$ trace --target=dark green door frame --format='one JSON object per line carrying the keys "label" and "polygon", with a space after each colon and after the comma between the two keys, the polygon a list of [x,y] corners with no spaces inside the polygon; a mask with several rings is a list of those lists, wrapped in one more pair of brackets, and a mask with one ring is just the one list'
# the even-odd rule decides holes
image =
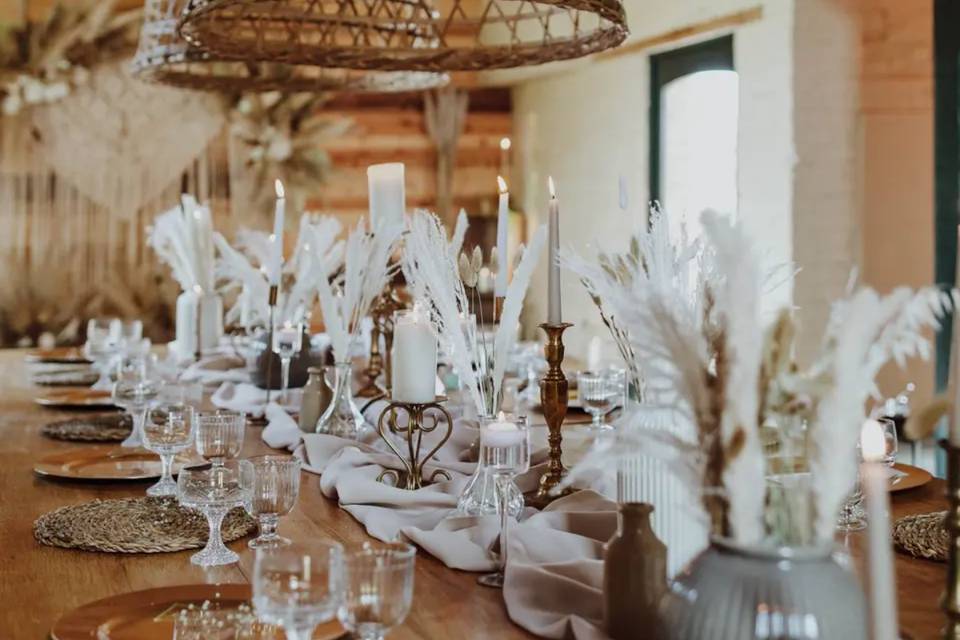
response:
{"label": "dark green door frame", "polygon": [[661,95],[663,87],[673,80],[686,75],[702,71],[715,70],[734,70],[733,51],[733,34],[650,56],[649,154],[649,184],[650,202],[659,200],[661,193]]}

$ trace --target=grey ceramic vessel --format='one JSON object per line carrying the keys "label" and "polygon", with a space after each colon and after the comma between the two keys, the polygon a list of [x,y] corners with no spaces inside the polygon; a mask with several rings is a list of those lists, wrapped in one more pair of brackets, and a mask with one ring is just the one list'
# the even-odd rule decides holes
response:
{"label": "grey ceramic vessel", "polygon": [[725,540],[713,539],[709,547],[677,576],[661,606],[666,638],[673,640],[867,640],[865,596],[857,579],[833,552],[833,547],[811,548],[745,548]]}

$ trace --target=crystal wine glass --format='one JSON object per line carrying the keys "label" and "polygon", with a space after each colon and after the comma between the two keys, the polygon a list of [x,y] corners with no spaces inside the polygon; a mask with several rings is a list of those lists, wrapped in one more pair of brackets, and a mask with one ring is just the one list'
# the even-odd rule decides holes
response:
{"label": "crystal wine glass", "polygon": [[282,547],[266,547],[257,550],[253,578],[253,605],[258,616],[262,621],[283,626],[287,640],[309,640],[318,624],[333,620],[342,601],[342,567],[343,549],[338,543],[313,541]]}
{"label": "crystal wine glass", "polygon": [[898,439],[895,420],[884,417],[873,418],[877,422],[883,427],[883,432],[885,443],[885,448],[883,461],[886,466],[892,468],[896,462],[898,450]]}
{"label": "crystal wine glass", "polygon": [[122,366],[118,367],[117,380],[113,386],[112,397],[113,403],[124,409],[131,415],[133,426],[131,433],[121,444],[122,447],[132,448],[143,446],[143,428],[147,413],[152,403],[158,396],[162,386],[162,382],[154,376],[154,371],[145,363],[141,362],[135,366],[126,367]]}
{"label": "crystal wine glass", "polygon": [[498,496],[498,508],[501,522],[500,547],[497,572],[478,577],[478,582],[486,586],[502,588],[508,552],[509,491],[514,477],[529,470],[530,461],[530,446],[529,431],[524,416],[512,421],[507,421],[502,414],[496,420],[482,420],[480,430],[480,454],[481,462],[493,475]]}
{"label": "crystal wine glass", "polygon": [[143,325],[141,320],[126,320],[118,318],[114,318],[111,322],[110,327],[110,332],[113,339],[118,343],[125,346],[140,342],[143,338],[142,333]]}
{"label": "crystal wine glass", "polygon": [[244,413],[220,410],[212,413],[197,413],[196,418],[196,451],[201,457],[212,462],[214,466],[223,466],[227,459],[237,458],[242,448],[244,439],[246,417]]}
{"label": "crystal wine glass", "polygon": [[605,422],[604,418],[613,408],[617,393],[610,383],[610,379],[604,372],[596,372],[586,371],[577,373],[578,391],[581,405],[592,417],[591,428],[597,430],[609,430],[613,428]]}
{"label": "crystal wine glass", "polygon": [[177,485],[172,476],[172,467],[176,455],[190,448],[193,444],[194,432],[194,411],[191,406],[181,403],[171,403],[152,407],[149,411],[143,428],[143,441],[144,447],[160,456],[162,465],[162,475],[157,483],[147,489],[147,496],[177,496]]}
{"label": "crystal wine glass", "polygon": [[209,526],[209,535],[206,547],[201,551],[191,556],[191,562],[204,567],[234,563],[240,557],[224,545],[221,533],[222,522],[227,513],[234,508],[244,506],[250,501],[252,488],[249,483],[252,473],[249,462],[245,460],[230,460],[219,465],[181,469],[177,479],[178,497],[181,505],[201,511],[207,518]]}
{"label": "crystal wine glass", "polygon": [[343,559],[344,599],[338,614],[339,620],[345,629],[360,640],[382,640],[390,629],[402,623],[410,611],[413,599],[414,571],[416,551],[413,546],[403,543],[375,544],[366,542],[361,549],[348,552]]}
{"label": "crystal wine glass", "polygon": [[287,321],[273,330],[272,351],[280,357],[281,363],[281,403],[286,405],[288,401],[287,394],[289,383],[289,372],[291,360],[302,348],[303,323],[294,323]]}
{"label": "crystal wine glass", "polygon": [[837,529],[846,532],[857,531],[865,529],[867,525],[866,517],[866,513],[863,505],[864,501],[864,496],[859,471],[859,466],[863,461],[859,443],[858,442],[856,454],[856,463],[858,467],[857,477],[855,486],[842,505],[837,524]]}
{"label": "crystal wine glass", "polygon": [[92,387],[96,390],[108,390],[112,388],[111,369],[111,363],[119,348],[119,344],[113,337],[111,333],[111,327],[113,320],[109,318],[92,318],[87,322],[86,339],[83,349],[84,356],[93,362],[94,369],[99,373],[99,377]]}
{"label": "crystal wine glass", "polygon": [[277,530],[280,517],[289,513],[297,501],[299,491],[301,462],[294,456],[265,455],[249,458],[254,476],[252,480],[252,498],[247,511],[259,521],[259,536],[248,543],[250,548],[257,548],[290,545],[291,541],[278,535]]}

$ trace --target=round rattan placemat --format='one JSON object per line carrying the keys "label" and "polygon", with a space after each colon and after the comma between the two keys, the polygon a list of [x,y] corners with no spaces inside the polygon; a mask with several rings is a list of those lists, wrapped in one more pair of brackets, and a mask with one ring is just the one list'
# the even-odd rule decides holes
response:
{"label": "round rattan placemat", "polygon": [[42,427],[41,434],[54,439],[79,442],[119,442],[125,439],[130,433],[132,429],[132,419],[128,414],[118,413],[107,413],[76,418],[48,423]]}
{"label": "round rattan placemat", "polygon": [[[172,552],[203,547],[206,543],[208,535],[207,521],[200,512],[184,509],[171,498],[138,497],[121,499],[99,500],[60,508],[43,515],[35,521],[33,529],[36,541],[50,546],[116,553],[151,553]],[[255,529],[255,522],[240,508],[231,511],[223,521],[222,534],[225,542],[231,542],[249,534]]]}
{"label": "round rattan placemat", "polygon": [[946,561],[949,542],[947,534],[943,527],[944,518],[947,512],[936,512],[932,513],[906,516],[895,521],[893,525],[893,539],[897,549],[909,555],[920,558],[942,562]]}

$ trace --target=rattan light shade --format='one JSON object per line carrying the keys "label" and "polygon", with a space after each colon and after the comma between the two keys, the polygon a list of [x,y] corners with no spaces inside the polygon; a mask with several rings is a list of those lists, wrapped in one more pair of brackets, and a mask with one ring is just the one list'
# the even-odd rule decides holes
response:
{"label": "rattan light shade", "polygon": [[132,64],[135,75],[144,80],[191,89],[227,92],[286,91],[392,92],[428,89],[445,85],[450,80],[446,74],[430,72],[385,72],[338,68],[326,68],[315,65],[233,60],[226,60],[191,45],[177,34],[177,20],[187,0],[146,0],[138,50]]}
{"label": "rattan light shade", "polygon": [[523,66],[579,57],[619,45],[627,35],[626,17],[620,0],[190,0],[180,19],[180,33],[191,42],[225,59],[302,63],[358,69],[428,71],[481,70]]}

